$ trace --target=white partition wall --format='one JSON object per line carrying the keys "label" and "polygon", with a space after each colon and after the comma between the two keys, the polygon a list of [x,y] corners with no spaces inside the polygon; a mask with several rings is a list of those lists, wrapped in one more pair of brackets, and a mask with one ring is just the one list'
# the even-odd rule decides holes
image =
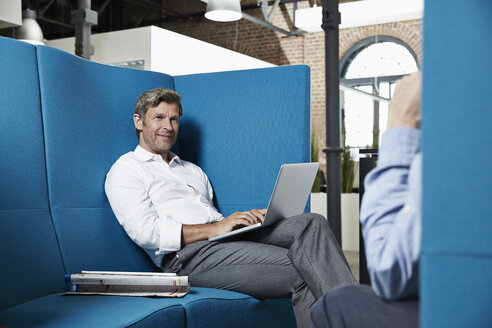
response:
{"label": "white partition wall", "polygon": [[[94,53],[90,60],[106,64],[128,65],[128,67],[139,68],[175,75],[236,70],[271,67],[276,65],[217,46],[154,26],[97,34],[92,34],[91,43],[94,47]],[[73,53],[75,48],[75,37],[47,41],[47,45]]]}
{"label": "white partition wall", "polygon": [[18,26],[22,25],[22,4],[21,0],[2,0],[0,3],[0,29],[1,29],[13,26]]}

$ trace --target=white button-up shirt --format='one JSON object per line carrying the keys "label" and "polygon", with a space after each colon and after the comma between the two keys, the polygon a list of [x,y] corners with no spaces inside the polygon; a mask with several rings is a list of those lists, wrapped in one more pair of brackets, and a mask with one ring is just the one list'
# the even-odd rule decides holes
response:
{"label": "white button-up shirt", "polygon": [[167,253],[179,250],[181,246],[182,224],[201,224],[219,221],[223,218],[213,205],[213,190],[206,174],[195,164],[182,160],[172,153],[172,159],[168,165],[160,155],[150,153],[138,145],[134,152],[130,152],[120,157],[107,174],[105,186],[106,194],[115,215],[119,222],[133,241],[147,252],[157,266],[160,266],[162,258]]}

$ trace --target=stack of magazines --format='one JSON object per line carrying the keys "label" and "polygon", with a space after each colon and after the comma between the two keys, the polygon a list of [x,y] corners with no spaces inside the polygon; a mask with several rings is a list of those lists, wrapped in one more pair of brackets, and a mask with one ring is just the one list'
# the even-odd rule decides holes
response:
{"label": "stack of magazines", "polygon": [[189,292],[190,288],[187,276],[178,276],[174,273],[135,272],[99,271],[83,271],[79,274],[69,274],[65,275],[65,281],[71,285],[70,291],[62,295],[106,295],[129,296],[175,297],[183,297]]}

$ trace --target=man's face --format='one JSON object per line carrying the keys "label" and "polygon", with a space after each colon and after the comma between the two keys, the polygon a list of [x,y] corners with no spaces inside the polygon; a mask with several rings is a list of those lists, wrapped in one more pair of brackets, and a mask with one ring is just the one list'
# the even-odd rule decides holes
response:
{"label": "man's face", "polygon": [[152,153],[162,155],[163,159],[168,162],[168,152],[176,141],[179,128],[179,111],[178,104],[162,102],[156,107],[150,107],[147,112],[144,120],[137,114],[134,115],[134,122],[136,129],[141,130],[139,144],[143,148]]}

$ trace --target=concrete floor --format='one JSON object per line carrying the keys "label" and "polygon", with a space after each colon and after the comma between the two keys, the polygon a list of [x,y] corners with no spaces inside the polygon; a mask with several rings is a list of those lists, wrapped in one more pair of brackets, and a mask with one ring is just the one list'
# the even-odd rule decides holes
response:
{"label": "concrete floor", "polygon": [[357,251],[351,251],[345,250],[344,253],[349,265],[352,272],[352,273],[358,282],[359,280],[359,252]]}

